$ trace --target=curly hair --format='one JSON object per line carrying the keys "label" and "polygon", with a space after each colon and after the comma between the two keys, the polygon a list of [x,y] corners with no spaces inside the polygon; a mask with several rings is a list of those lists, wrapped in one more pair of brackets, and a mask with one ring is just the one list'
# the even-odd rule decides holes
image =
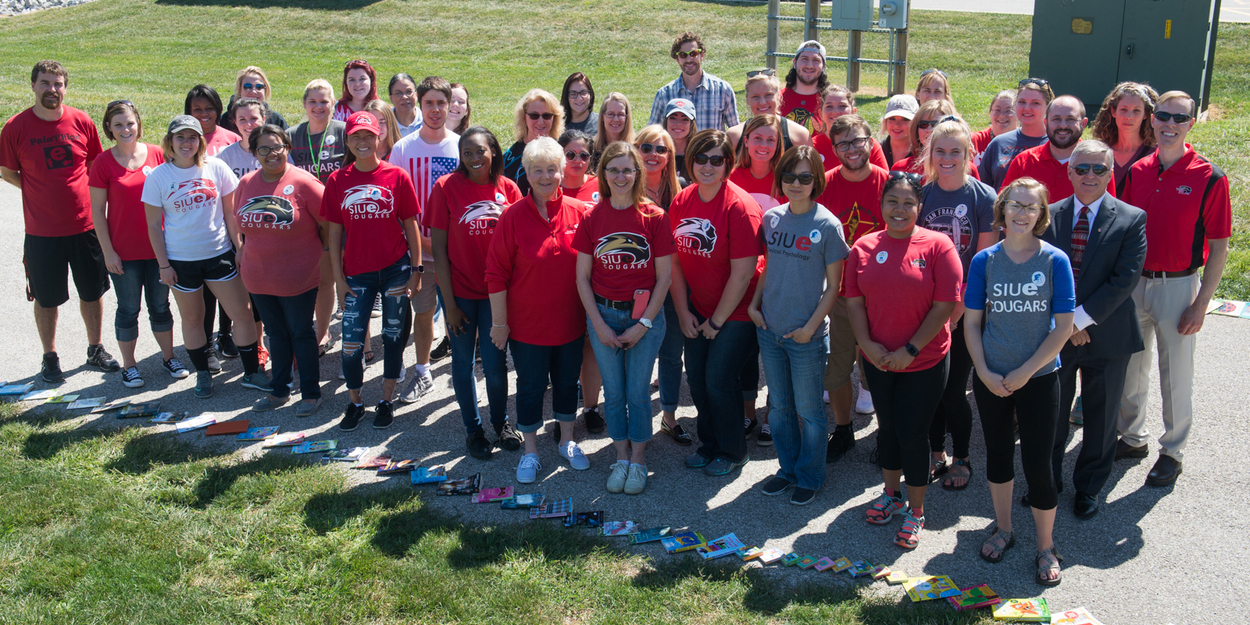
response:
{"label": "curly hair", "polygon": [[1105,98],[1095,120],[1091,124],[1092,137],[1113,146],[1117,143],[1119,130],[1114,114],[1122,98],[1127,95],[1135,96],[1142,101],[1144,109],[1143,119],[1139,127],[1139,136],[1147,146],[1154,145],[1156,141],[1152,125],[1149,120],[1153,113],[1158,101],[1159,95],[1153,88],[1145,84],[1133,82],[1124,82],[1117,85]]}

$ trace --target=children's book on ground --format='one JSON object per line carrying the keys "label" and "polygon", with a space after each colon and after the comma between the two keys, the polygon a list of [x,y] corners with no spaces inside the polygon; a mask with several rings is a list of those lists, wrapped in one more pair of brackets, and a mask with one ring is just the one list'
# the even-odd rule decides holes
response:
{"label": "children's book on ground", "polygon": [[985,584],[960,589],[962,595],[947,597],[947,599],[957,611],[966,611],[986,607],[996,606],[1002,603],[1002,599]]}
{"label": "children's book on ground", "polygon": [[736,553],[740,549],[744,548],[745,544],[735,536],[737,534],[731,533],[708,542],[706,545],[697,548],[697,552],[705,560],[718,558]]}
{"label": "children's book on ground", "polygon": [[44,390],[31,391],[21,395],[20,400],[23,401],[46,401],[57,396],[57,389],[42,389]]}
{"label": "children's book on ground", "polygon": [[186,419],[176,424],[177,433],[185,433],[207,427],[216,423],[216,418],[211,415],[202,415],[197,417]]}
{"label": "children's book on ground", "polygon": [[852,562],[850,570],[852,577],[857,578],[869,575],[873,572],[874,565],[864,560]]}
{"label": "children's book on ground", "polygon": [[1079,607],[1073,610],[1068,610],[1052,613],[1051,621],[1051,625],[1101,625],[1103,624],[1092,616],[1085,607]]}
{"label": "children's book on ground", "polygon": [[305,438],[305,433],[299,432],[288,432],[290,433],[279,434],[267,440],[262,446],[264,448],[269,448],[291,446],[297,445],[303,442]]}
{"label": "children's book on ground", "polygon": [[500,502],[513,497],[513,487],[508,486],[499,488],[489,488],[483,489],[472,498],[472,503],[491,503]]}
{"label": "children's book on ground", "polygon": [[529,519],[563,518],[572,513],[572,498],[570,497],[563,500],[553,501],[540,506],[530,508]]}
{"label": "children's book on ground", "polygon": [[209,426],[205,432],[205,436],[232,435],[236,435],[246,432],[250,425],[250,420],[228,420],[230,421],[219,422]]}
{"label": "children's book on ground", "polygon": [[178,423],[189,418],[189,413],[184,411],[179,412],[161,412],[150,420],[151,423],[164,424],[169,424]]}
{"label": "children's book on ground", "polygon": [[588,512],[579,512],[570,514],[564,518],[564,523],[565,527],[583,527],[598,528],[603,526],[604,511],[590,511]]}
{"label": "children's book on ground", "polygon": [[322,457],[322,461],[330,461],[353,462],[358,460],[362,457],[369,451],[370,447],[353,447],[355,448],[339,449],[331,451]]}
{"label": "children's book on ground", "polygon": [[902,585],[910,598],[915,602],[958,596],[962,594],[959,589],[948,576],[924,576],[913,578]]}
{"label": "children's book on ground", "polygon": [[885,578],[888,584],[893,585],[903,584],[909,580],[909,578],[907,574],[901,571],[893,570]]}
{"label": "children's book on ground", "polygon": [[669,554],[685,552],[693,550],[705,545],[706,541],[700,533],[695,531],[688,531],[674,534],[665,537],[661,539],[661,544]]}
{"label": "children's book on ground", "polygon": [[292,448],[292,453],[297,454],[320,453],[336,449],[337,445],[337,440],[332,440],[306,441]]}
{"label": "children's book on ground", "polygon": [[160,401],[149,401],[151,402],[133,403],[124,407],[119,411],[118,418],[137,418],[154,416],[160,413]]}
{"label": "children's book on ground", "polygon": [[373,457],[360,460],[353,468],[358,469],[375,469],[386,466],[386,464],[393,458],[389,455],[379,455]]}
{"label": "children's book on ground", "polygon": [[67,395],[58,395],[49,398],[46,402],[51,404],[60,403],[71,403],[79,398],[79,394],[69,394]]}
{"label": "children's book on ground", "polygon": [[737,555],[744,561],[748,561],[759,558],[763,555],[764,550],[756,546],[749,546],[738,550]]}
{"label": "children's book on ground", "polygon": [[877,565],[873,570],[871,574],[872,579],[876,580],[880,580],[888,576],[891,571],[887,566],[883,565]]}
{"label": "children's book on ground", "polygon": [[81,398],[72,402],[67,408],[68,410],[93,409],[102,405],[103,405],[107,398],[103,396],[98,396],[100,397]]}
{"label": "children's book on ground", "polygon": [[816,561],[816,562],[813,566],[813,568],[820,573],[833,567],[833,559],[826,557],[822,557]]}
{"label": "children's book on ground", "polygon": [[852,568],[853,564],[847,557],[840,557],[833,562],[833,571],[839,573]]}
{"label": "children's book on ground", "polygon": [[262,427],[250,428],[238,435],[237,440],[246,441],[250,441],[265,440],[276,435],[279,429],[279,426]]}
{"label": "children's book on ground", "polygon": [[[444,465],[439,465],[428,467],[415,466],[416,459],[402,460],[399,464],[406,463],[410,463],[405,467],[399,467],[399,470],[407,470],[411,471],[410,480],[412,484],[424,484],[445,482],[447,480],[446,469]],[[379,468],[378,473],[381,476],[398,471],[388,469],[395,461],[391,459],[385,467]]]}
{"label": "children's book on ground", "polygon": [[805,570],[810,569],[814,566],[819,559],[813,556],[804,556],[795,564],[800,568]]}
{"label": "children's book on ground", "polygon": [[0,386],[0,396],[21,396],[30,392],[34,385],[33,383],[28,383],[24,384],[16,384]]}
{"label": "children's book on ground", "polygon": [[659,541],[670,534],[670,526],[662,526],[638,531],[631,536],[631,544],[640,544]]}
{"label": "children's book on ground", "polygon": [[[397,460],[392,459],[384,466],[377,469],[377,476],[383,476],[412,471],[418,467],[418,459],[413,458],[409,459]],[[442,479],[436,481],[446,481],[445,472]]]}
{"label": "children's book on ground", "polygon": [[791,552],[784,555],[782,560],[782,564],[787,567],[795,565],[804,557],[797,553]]}
{"label": "children's book on ground", "polygon": [[540,493],[532,493],[530,494],[519,494],[509,499],[501,500],[500,505],[501,509],[527,509],[543,505],[545,501],[544,495]]}
{"label": "children's book on ground", "polygon": [[443,496],[460,495],[471,495],[480,491],[481,474],[479,473],[466,478],[454,480],[448,480],[441,483],[436,487],[435,494]]}
{"label": "children's book on ground", "polygon": [[95,407],[91,409],[90,413],[101,413],[119,409],[130,404],[132,400],[128,399],[119,399]]}
{"label": "children's book on ground", "polygon": [[765,548],[758,558],[764,565],[770,565],[781,561],[785,554],[781,550],[773,548]]}
{"label": "children's book on ground", "polygon": [[627,536],[635,533],[637,529],[636,524],[632,521],[606,521],[602,527],[603,536]]}
{"label": "children's book on ground", "polygon": [[1051,616],[1047,601],[1043,598],[1032,598],[1028,599],[1007,599],[994,610],[993,616],[995,620],[1051,623]]}

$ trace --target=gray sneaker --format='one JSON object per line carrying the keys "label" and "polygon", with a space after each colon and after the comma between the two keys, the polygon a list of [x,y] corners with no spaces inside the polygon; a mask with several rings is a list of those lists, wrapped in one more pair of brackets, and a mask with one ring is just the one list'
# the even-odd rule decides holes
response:
{"label": "gray sneaker", "polygon": [[624,489],[624,493],[630,495],[635,495],[640,494],[644,491],[647,480],[647,472],[645,466],[631,463],[628,469],[628,476],[625,482]]}
{"label": "gray sneaker", "polygon": [[618,494],[623,492],[629,472],[630,463],[618,461],[613,463],[606,485],[606,490],[610,493]]}
{"label": "gray sneaker", "polygon": [[407,404],[415,403],[424,395],[433,389],[433,385],[432,376],[419,376],[414,373],[413,378],[403,393],[399,398],[400,402]]}
{"label": "gray sneaker", "polygon": [[212,381],[212,373],[209,371],[196,371],[196,383],[194,391],[195,397],[203,399],[213,396]]}
{"label": "gray sneaker", "polygon": [[246,375],[242,377],[241,384],[244,388],[249,388],[266,392],[272,392],[272,384],[267,374],[260,370],[250,375]]}

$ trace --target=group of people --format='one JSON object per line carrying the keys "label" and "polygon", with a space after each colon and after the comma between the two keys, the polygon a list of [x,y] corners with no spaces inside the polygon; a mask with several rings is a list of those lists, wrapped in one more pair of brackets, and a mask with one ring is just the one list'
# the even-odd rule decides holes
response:
{"label": "group of people", "polygon": [[[351,431],[366,417],[362,368],[372,357],[369,321],[380,310],[384,380],[372,427],[391,426],[395,401],[414,402],[430,390],[435,314],[441,310],[450,348],[452,381],[471,457],[488,460],[497,449],[521,452],[515,478],[529,484],[540,476],[539,437],[548,387],[558,453],[575,471],[591,468],[573,433],[579,402],[588,432],[607,431],[617,454],[605,481],[609,493],[642,494],[647,483],[646,451],[655,431],[651,396],[657,360],[662,433],[693,450],[684,463],[712,477],[731,474],[749,461],[748,438],[776,446],[779,469],[760,492],[810,505],[826,479],[826,466],[855,446],[851,412],[876,413],[883,492],[865,511],[868,523],[903,522],[891,541],[912,550],[922,537],[928,485],[963,491],[972,480],[970,377],[986,443],[986,470],[996,519],[980,555],[997,563],[1015,543],[1011,515],[1017,437],[1036,528],[1037,583],[1059,584],[1062,558],[1052,540],[1069,418],[1079,390],[1085,437],[1071,479],[1076,517],[1093,516],[1115,459],[1147,456],[1145,414],[1152,341],[1159,345],[1165,431],[1149,485],[1175,482],[1191,424],[1194,341],[1223,269],[1232,224],[1228,180],[1184,141],[1197,113],[1191,96],[1123,82],[1106,97],[1086,141],[1086,107],[1073,96],[1055,96],[1045,79],[1027,78],[991,99],[989,127],[975,133],[954,108],[951,82],[942,70],[923,71],[914,94],[891,97],[876,137],[848,89],[828,82],[823,45],[804,41],[783,84],[770,68],[748,72],[745,91],[752,117],[740,122],[733,87],[702,69],[707,49],[698,34],[682,33],[670,49],[681,75],[657,91],[647,125],[636,131],[629,98],[611,91],[598,108],[590,77],[574,72],[559,93],[531,89],[517,103],[509,148],[489,129],[472,123],[466,88],[438,77],[389,79],[389,104],[378,98],[375,70],[362,59],[345,64],[339,99],[329,81],[313,80],[304,90],[305,120],[292,129],[269,105],[271,86],[259,67],[242,69],[227,105],[208,85],[194,86],[158,146],[144,143],[139,107],[125,99],[107,105],[101,127],[114,146],[104,153],[90,116],[64,104],[69,73],[54,60],[37,63],[30,78],[36,104],[11,118],[0,133],[0,174],[22,190],[26,229],[25,257],[48,382],[62,378],[54,341],[57,308],[67,300],[71,269],[89,334],[88,364],[142,385],[134,351],[142,299],[169,375],[190,376],[174,353],[168,293],[173,291],[198,397],[210,397],[217,356],[240,356],[244,386],[265,392],[252,410],[275,410],[299,390],[298,416],[313,415],[321,403],[319,358],[330,345],[336,295],[341,312],[342,372],[350,400],[337,425]],[[111,278],[117,293],[116,336],[124,361],[119,365],[100,344],[101,300]],[[696,415],[694,437],[675,420],[683,368]],[[480,358],[494,442],[487,437],[478,404],[475,364]],[[509,352],[516,372],[516,415],[507,415]],[[754,415],[761,361],[767,390],[767,416]],[[406,390],[403,350],[411,337],[417,362]],[[213,315],[222,321],[212,348]]]}

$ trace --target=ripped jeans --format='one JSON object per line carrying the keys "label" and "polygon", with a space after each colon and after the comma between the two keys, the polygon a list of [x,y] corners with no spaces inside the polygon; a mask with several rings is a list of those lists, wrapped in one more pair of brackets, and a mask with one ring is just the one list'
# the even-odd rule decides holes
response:
{"label": "ripped jeans", "polygon": [[363,340],[366,326],[369,322],[373,303],[378,293],[382,292],[382,337],[384,349],[384,379],[398,379],[403,365],[404,324],[409,306],[409,298],[406,292],[406,287],[411,275],[410,256],[406,253],[397,262],[379,271],[346,276],[346,283],[351,292],[345,299],[345,307],[342,317],[342,356],[346,385],[349,390],[359,390],[363,384]]}

